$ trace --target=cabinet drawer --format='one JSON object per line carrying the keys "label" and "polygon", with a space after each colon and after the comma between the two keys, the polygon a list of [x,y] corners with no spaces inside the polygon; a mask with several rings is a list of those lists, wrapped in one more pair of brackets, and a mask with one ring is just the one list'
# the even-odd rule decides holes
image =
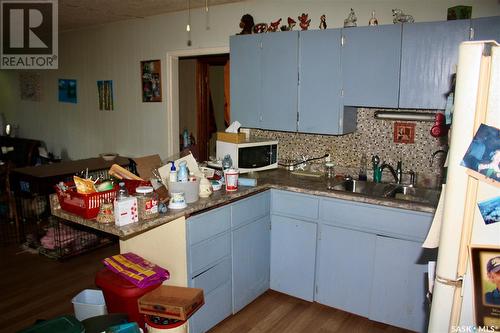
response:
{"label": "cabinet drawer", "polygon": [[205,295],[205,304],[191,317],[189,321],[190,333],[204,333],[230,315],[232,310],[231,299],[231,282],[229,282],[221,286],[210,293]]}
{"label": "cabinet drawer", "polygon": [[423,241],[425,238],[432,221],[432,214],[406,210],[359,203],[349,201],[330,199],[321,199],[320,208],[320,219],[332,224],[381,234],[410,240]]}
{"label": "cabinet drawer", "polygon": [[190,259],[189,263],[191,276],[196,273],[205,268],[208,267],[218,260],[230,255],[231,247],[230,237],[230,233],[227,232],[219,236],[200,243],[195,245],[190,248]]}
{"label": "cabinet drawer", "polygon": [[232,218],[231,222],[234,229],[249,222],[257,220],[259,218],[269,214],[270,206],[269,191],[238,201],[232,205]]}
{"label": "cabinet drawer", "polygon": [[319,201],[317,198],[310,196],[288,192],[278,191],[272,191],[272,209],[273,213],[277,213],[291,216],[300,217],[308,219],[318,219],[318,211]]}
{"label": "cabinet drawer", "polygon": [[205,295],[208,294],[215,289],[226,282],[231,280],[231,260],[228,256],[228,258],[219,263],[213,267],[202,273],[193,278],[192,286],[195,288],[200,288],[204,290]]}
{"label": "cabinet drawer", "polygon": [[189,245],[195,244],[227,230],[230,228],[231,215],[230,206],[226,206],[212,210],[202,214],[194,216],[188,219],[188,241]]}

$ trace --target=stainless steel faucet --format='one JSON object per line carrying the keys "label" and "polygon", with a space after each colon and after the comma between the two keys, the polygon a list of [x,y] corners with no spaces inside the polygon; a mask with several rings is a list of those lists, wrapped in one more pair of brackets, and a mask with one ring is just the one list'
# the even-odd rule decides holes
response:
{"label": "stainless steel faucet", "polygon": [[396,183],[401,184],[402,180],[402,161],[398,161],[396,171],[393,167],[386,163],[382,163],[382,164],[380,168],[382,172],[386,167],[390,171],[396,182]]}
{"label": "stainless steel faucet", "polygon": [[441,150],[438,150],[432,153],[431,157],[430,158],[430,162],[429,166],[431,167],[433,166],[433,162],[436,155],[440,154],[438,153],[443,153],[445,155],[447,154],[447,150],[439,149]]}

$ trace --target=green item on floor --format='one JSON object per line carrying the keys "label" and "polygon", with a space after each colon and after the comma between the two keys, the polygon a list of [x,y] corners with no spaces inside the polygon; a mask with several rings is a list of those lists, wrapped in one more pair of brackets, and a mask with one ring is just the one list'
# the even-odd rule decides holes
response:
{"label": "green item on floor", "polygon": [[132,323],[128,323],[116,325],[108,328],[105,333],[141,333],[141,331],[138,326],[137,323],[133,322]]}
{"label": "green item on floor", "polygon": [[19,333],[84,333],[85,329],[82,323],[75,318],[74,316],[70,315],[65,315],[49,320],[43,321],[39,323],[28,328],[18,332]]}

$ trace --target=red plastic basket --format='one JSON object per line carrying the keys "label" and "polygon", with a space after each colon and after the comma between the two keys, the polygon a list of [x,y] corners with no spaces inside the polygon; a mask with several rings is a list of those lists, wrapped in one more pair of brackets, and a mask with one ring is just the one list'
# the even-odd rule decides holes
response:
{"label": "red plastic basket", "polygon": [[69,189],[63,192],[56,186],[56,191],[61,208],[66,211],[87,219],[94,219],[98,214],[101,203],[109,201],[112,202],[115,198],[119,187],[115,185],[113,189],[106,191],[89,194],[79,194],[76,190],[75,186],[73,182],[64,183]]}

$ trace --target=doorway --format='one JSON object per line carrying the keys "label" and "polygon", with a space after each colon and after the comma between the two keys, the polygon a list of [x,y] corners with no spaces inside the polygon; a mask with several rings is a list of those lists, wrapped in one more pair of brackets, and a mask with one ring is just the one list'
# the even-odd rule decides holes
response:
{"label": "doorway", "polygon": [[216,131],[222,131],[229,125],[230,115],[229,90],[229,54],[215,54],[213,55],[203,55],[179,57],[178,61],[179,107],[179,151],[189,150],[198,161],[204,161],[215,155]]}

